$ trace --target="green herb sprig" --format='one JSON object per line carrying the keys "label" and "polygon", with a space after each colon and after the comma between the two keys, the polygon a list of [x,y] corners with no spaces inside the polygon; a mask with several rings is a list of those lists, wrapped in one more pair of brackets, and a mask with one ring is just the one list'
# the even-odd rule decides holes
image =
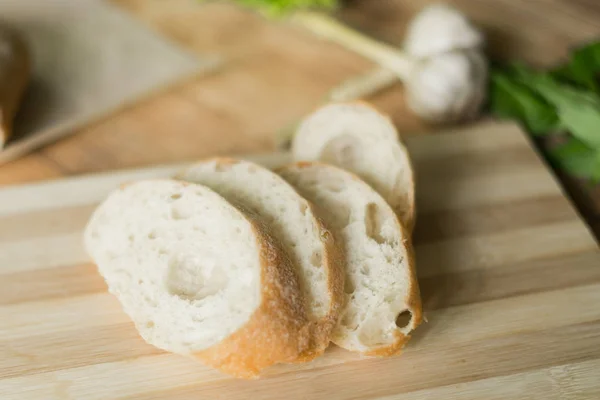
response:
{"label": "green herb sprig", "polygon": [[595,183],[600,182],[600,40],[583,46],[573,51],[568,61],[557,68],[545,71],[538,71],[521,64],[497,67],[491,71],[490,106],[492,113],[499,117],[519,120],[532,135],[537,137],[558,136],[562,140],[555,140],[559,143],[548,148],[548,158],[558,167],[575,176],[590,180]]}
{"label": "green herb sprig", "polygon": [[280,17],[291,13],[292,11],[310,9],[318,9],[324,11],[334,10],[339,4],[339,0],[235,0],[241,6],[257,10],[270,17]]}

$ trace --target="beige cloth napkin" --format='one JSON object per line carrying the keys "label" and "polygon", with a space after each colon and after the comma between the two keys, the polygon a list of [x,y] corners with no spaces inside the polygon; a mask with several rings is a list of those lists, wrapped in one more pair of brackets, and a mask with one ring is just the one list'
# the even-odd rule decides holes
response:
{"label": "beige cloth napkin", "polygon": [[105,115],[151,92],[215,66],[219,62],[213,57],[207,56],[203,59],[178,47],[159,35],[112,4],[99,0],[0,0],[0,19],[21,32],[30,46],[33,60],[33,73],[32,82],[28,90],[15,122],[15,134],[4,150],[0,151],[0,163],[16,158],[36,148],[73,132],[80,126]]}

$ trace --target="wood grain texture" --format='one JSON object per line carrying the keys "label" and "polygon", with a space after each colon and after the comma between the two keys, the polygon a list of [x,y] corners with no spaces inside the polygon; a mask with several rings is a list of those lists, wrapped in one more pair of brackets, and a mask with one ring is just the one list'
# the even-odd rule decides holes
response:
{"label": "wood grain texture", "polygon": [[[118,112],[110,117],[79,130],[73,137],[39,151],[22,160],[0,167],[0,184],[34,181],[58,175],[67,175],[180,161],[209,155],[239,152],[267,151],[273,147],[275,135],[313,109],[333,87],[348,78],[371,69],[372,64],[358,56],[283,23],[271,22],[227,4],[205,4],[192,0],[111,0],[165,36],[202,55],[209,53],[226,60],[227,66],[211,76],[195,78]],[[490,53],[501,58],[515,58],[541,65],[551,64],[564,57],[570,46],[600,35],[600,8],[594,0],[539,0],[533,1],[499,0],[450,0],[484,28],[490,39]],[[390,43],[401,44],[406,23],[423,5],[432,1],[398,0],[354,0],[338,15],[342,20]],[[401,85],[370,99],[379,107],[390,114],[402,134],[409,135],[438,130],[417,120],[405,107]],[[600,210],[598,197],[587,189],[574,192],[592,226],[600,226]]]}
{"label": "wood grain texture", "polygon": [[[600,392],[600,307],[600,251],[595,240],[520,131],[512,124],[485,124],[436,137],[416,136],[407,140],[422,187],[416,233],[417,267],[428,322],[419,327],[402,356],[383,359],[361,357],[333,346],[322,357],[310,363],[276,366],[267,370],[264,379],[248,382],[235,380],[186,358],[158,351],[140,338],[82,249],[81,232],[95,205],[121,183],[137,179],[171,176],[182,168],[181,164],[100,174],[0,189],[0,399],[62,400],[69,399],[190,399],[205,398],[246,399],[250,396],[262,399],[306,399],[320,398],[380,400],[448,398],[465,399],[531,399],[572,400],[595,399]],[[247,156],[268,166],[280,165],[290,159],[286,153]],[[523,176],[543,181],[543,185],[513,179],[519,170]],[[511,182],[494,191],[485,182]]]}

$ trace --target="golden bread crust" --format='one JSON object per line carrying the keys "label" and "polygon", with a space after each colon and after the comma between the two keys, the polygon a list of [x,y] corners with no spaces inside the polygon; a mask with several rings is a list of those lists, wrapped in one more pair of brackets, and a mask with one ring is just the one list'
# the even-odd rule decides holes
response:
{"label": "golden bread crust", "polygon": [[263,223],[249,215],[245,209],[244,211],[253,225],[259,247],[262,268],[261,275],[261,303],[244,326],[220,342],[209,348],[193,354],[208,365],[239,378],[257,378],[261,370],[276,363],[293,361],[308,347],[310,339],[309,326],[306,319],[304,304],[297,278],[291,262]]}

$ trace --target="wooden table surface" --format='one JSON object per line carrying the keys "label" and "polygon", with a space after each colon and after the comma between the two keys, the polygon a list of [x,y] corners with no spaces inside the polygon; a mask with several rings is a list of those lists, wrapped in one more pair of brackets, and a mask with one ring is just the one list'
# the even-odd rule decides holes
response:
{"label": "wooden table surface", "polygon": [[[598,400],[600,394],[600,248],[520,130],[513,123],[485,123],[452,134],[414,136],[405,140],[418,177],[417,206],[419,214],[414,237],[419,282],[426,321],[417,329],[400,357],[366,358],[333,346],[313,362],[275,366],[265,370],[261,380],[246,381],[234,379],[188,358],[166,353],[144,342],[86,254],[80,237],[91,213],[113,188],[133,180],[170,177],[185,167],[178,165],[58,180],[54,182],[0,188],[0,400],[190,400],[205,399],[244,400],[307,400],[311,399],[378,400]],[[251,157],[271,168],[290,162],[288,153],[269,153],[268,157]]]}
{"label": "wooden table surface", "polygon": [[[275,133],[292,123],[315,107],[330,89],[348,78],[372,68],[372,63],[335,45],[323,42],[307,33],[281,23],[268,22],[257,16],[228,4],[200,4],[195,0],[112,0],[165,35],[201,54],[211,53],[224,57],[227,61],[224,68],[212,74],[192,79],[83,129],[70,138],[42,149],[24,158],[0,167],[0,184],[27,182],[68,175],[192,159],[214,154],[262,151],[273,148]],[[516,58],[539,65],[551,64],[565,56],[570,46],[600,35],[600,3],[596,0],[451,0],[484,28],[488,36],[490,53],[495,57]],[[343,20],[383,40],[400,45],[407,20],[428,1],[404,0],[352,1],[340,15]],[[409,135],[435,131],[411,115],[405,108],[400,85],[370,99],[378,106],[390,113],[402,134]],[[600,190],[586,191],[580,203],[596,232],[600,231]]]}

